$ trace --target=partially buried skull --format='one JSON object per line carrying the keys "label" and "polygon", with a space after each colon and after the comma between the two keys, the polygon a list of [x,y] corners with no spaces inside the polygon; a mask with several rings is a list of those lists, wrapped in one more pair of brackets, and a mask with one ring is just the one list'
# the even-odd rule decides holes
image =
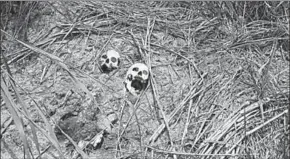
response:
{"label": "partially buried skull", "polygon": [[132,94],[136,96],[137,96],[142,92],[140,91],[145,90],[148,84],[149,76],[149,71],[148,67],[144,64],[140,63],[134,63],[128,70],[126,76],[125,82],[124,82],[126,90]]}
{"label": "partially buried skull", "polygon": [[108,73],[115,69],[119,69],[118,68],[120,64],[120,57],[119,53],[114,50],[110,50],[106,52],[101,55],[100,61],[100,65],[103,72]]}

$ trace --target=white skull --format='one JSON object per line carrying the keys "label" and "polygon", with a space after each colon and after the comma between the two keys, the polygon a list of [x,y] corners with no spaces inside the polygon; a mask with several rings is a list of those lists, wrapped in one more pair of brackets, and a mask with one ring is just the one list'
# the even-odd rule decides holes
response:
{"label": "white skull", "polygon": [[119,53],[114,50],[110,50],[106,52],[101,55],[100,60],[100,65],[103,72],[108,73],[112,71],[113,70],[118,68],[120,64],[120,57]]}
{"label": "white skull", "polygon": [[126,90],[130,92],[132,94],[136,96],[140,94],[142,90],[145,90],[148,84],[149,76],[149,71],[148,67],[144,64],[140,63],[134,63],[128,70],[126,76],[125,82],[124,82]]}

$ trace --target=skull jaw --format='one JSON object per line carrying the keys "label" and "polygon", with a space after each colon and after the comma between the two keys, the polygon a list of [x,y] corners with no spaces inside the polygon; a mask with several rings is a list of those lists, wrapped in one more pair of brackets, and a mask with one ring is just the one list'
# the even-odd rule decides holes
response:
{"label": "skull jaw", "polygon": [[134,79],[133,81],[132,79],[131,86],[133,89],[135,94],[138,95],[142,92],[141,91],[146,89],[148,82],[143,80],[138,79]]}
{"label": "skull jaw", "polygon": [[105,64],[102,64],[101,67],[102,72],[107,73],[109,73],[114,70],[118,68],[114,67],[109,67]]}

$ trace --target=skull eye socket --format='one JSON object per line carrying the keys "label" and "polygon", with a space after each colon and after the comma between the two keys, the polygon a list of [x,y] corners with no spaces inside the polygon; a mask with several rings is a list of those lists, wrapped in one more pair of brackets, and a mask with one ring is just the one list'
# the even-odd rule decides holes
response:
{"label": "skull eye socket", "polygon": [[145,70],[144,69],[142,73],[145,75],[148,75],[148,72]]}
{"label": "skull eye socket", "polygon": [[114,64],[117,60],[115,57],[112,57],[111,60]]}
{"label": "skull eye socket", "polygon": [[107,57],[107,55],[102,55],[102,58],[106,59]]}
{"label": "skull eye socket", "polygon": [[136,72],[139,70],[136,66],[135,68],[134,66],[133,71],[137,71]]}

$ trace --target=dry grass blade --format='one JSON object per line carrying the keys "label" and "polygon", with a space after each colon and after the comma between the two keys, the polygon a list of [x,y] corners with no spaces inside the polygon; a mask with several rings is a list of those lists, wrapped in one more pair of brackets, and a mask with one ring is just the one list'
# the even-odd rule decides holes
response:
{"label": "dry grass blade", "polygon": [[[49,58],[58,63],[62,68],[66,70],[74,82],[75,82],[76,86],[82,90],[87,94],[88,94],[92,101],[94,101],[93,95],[90,93],[84,85],[85,84],[83,84],[77,80],[77,79],[69,69],[65,63],[59,58],[56,56],[49,53],[45,51],[43,51],[43,50],[33,46],[26,43],[17,39],[15,39],[15,40],[23,45],[28,48]],[[5,34],[10,36],[9,34],[2,30],[0,31],[4,33],[5,33]]]}
{"label": "dry grass blade", "polygon": [[[171,146],[175,145],[174,144],[172,140],[171,130],[169,125],[168,120],[164,111],[164,107],[160,104],[158,93],[159,94],[157,89],[156,86],[156,81],[152,72],[151,67],[151,50],[150,45],[151,41],[151,37],[154,27],[156,18],[153,19],[153,23],[151,26],[150,22],[151,22],[149,17],[148,20],[147,31],[145,41],[143,42],[145,47],[146,48],[148,49],[147,58],[147,63],[149,66],[150,74],[151,72],[150,81],[151,85],[154,99],[155,100],[158,107],[161,112],[163,121],[164,121],[167,132],[167,135]],[[158,113],[157,111],[156,113]]]}
{"label": "dry grass blade", "polygon": [[[31,125],[32,124],[33,124],[35,128],[36,128],[41,131],[41,133],[45,135],[47,138],[54,146],[57,150],[60,156],[60,157],[64,157],[60,146],[55,134],[55,133],[50,123],[43,112],[40,107],[35,100],[26,93],[32,100],[35,103],[36,107],[37,110],[45,124],[46,130],[42,129],[41,127],[37,126],[29,116],[27,113],[23,113],[22,111],[19,112],[22,112],[29,121]],[[11,78],[10,76],[11,80],[13,80],[12,78]],[[17,83],[15,82],[14,80],[15,83],[16,85]]]}
{"label": "dry grass blade", "polygon": [[[9,82],[12,86],[13,89],[20,104],[24,111],[24,113],[29,120],[30,121],[32,121],[30,115],[30,114],[27,109],[28,107],[22,99],[19,92],[18,91],[16,87],[15,82],[11,74],[11,72],[8,66],[5,59],[5,61],[4,61],[6,65],[9,78],[10,78]],[[36,131],[35,124],[34,124],[30,122],[30,124],[29,122],[32,131],[33,139],[34,142],[36,146],[37,151],[39,155],[38,157],[40,158],[41,157],[40,152],[40,145],[37,136]],[[44,116],[40,110],[40,114],[42,114],[42,117],[47,124],[49,124],[49,123],[45,117],[45,114]],[[47,125],[49,131],[53,133],[55,132],[52,132],[52,128]],[[58,149],[60,153],[60,157],[61,155],[62,157],[60,147],[58,144]],[[56,140],[56,136],[55,139]],[[54,142],[56,143],[58,142]],[[2,86],[2,83],[1,84]]]}
{"label": "dry grass blade", "polygon": [[60,156],[60,157],[64,157],[59,143],[57,139],[54,131],[48,120],[45,116],[38,104],[33,100],[36,106],[36,108],[41,117],[45,124],[46,129],[47,131],[44,130],[39,127],[38,128],[49,140],[54,146],[57,150]]}
{"label": "dry grass blade", "polygon": [[[11,85],[16,95],[16,97],[19,103],[22,107],[27,116],[31,116],[28,114],[30,114],[27,109],[28,107],[22,99],[19,92],[18,91],[15,85],[15,83],[12,76],[10,68],[9,69],[6,59],[7,58],[3,58],[6,68],[10,78],[12,79],[8,81]],[[40,147],[38,139],[36,134],[36,130],[33,124],[30,123],[31,131],[32,129],[33,140],[36,146],[37,151],[40,157]],[[2,56],[4,57],[4,55]]]}
{"label": "dry grass blade", "polygon": [[16,103],[14,103],[13,99],[9,91],[7,86],[4,82],[4,80],[2,77],[1,82],[1,97],[2,95],[4,102],[5,100],[6,105],[10,112],[16,126],[18,130],[22,140],[24,148],[24,156],[25,156],[30,159],[31,158],[30,153],[29,146],[27,138],[25,134],[23,123],[23,122],[16,110],[17,110],[17,106]]}
{"label": "dry grass blade", "polygon": [[[60,156],[60,158],[66,158],[64,157],[62,152],[58,141],[55,136],[54,132],[51,127],[50,125],[46,125],[48,132],[39,126],[33,121],[29,118],[31,117],[26,116],[24,112],[18,108],[17,108],[19,112],[21,112],[23,115],[28,121],[34,125],[34,127],[40,131],[54,146],[58,151]],[[49,129],[47,128],[51,128],[51,130]]]}
{"label": "dry grass blade", "polygon": [[9,127],[13,122],[13,118],[11,116],[8,121],[4,122],[3,125],[1,125],[2,130],[1,128],[1,134],[0,138],[2,138],[3,134],[6,132]]}
{"label": "dry grass blade", "polygon": [[50,149],[51,145],[48,146],[39,154],[40,155],[35,158],[37,159],[41,159],[41,156],[45,153]]}
{"label": "dry grass blade", "polygon": [[275,116],[262,124],[251,130],[247,132],[246,131],[246,136],[253,134],[255,132],[268,124],[284,115],[288,113],[289,110],[285,110],[285,111]]}
{"label": "dry grass blade", "polygon": [[127,104],[130,106],[128,107],[133,107],[133,111],[131,115],[130,113],[130,116],[127,121],[124,127],[123,126],[123,130],[121,130],[121,126],[119,125],[118,137],[116,147],[116,151],[115,156],[117,159],[119,155],[120,157],[121,151],[121,149],[120,144],[123,136],[126,131],[126,130],[128,127],[134,115],[135,116],[136,116],[136,112],[138,108],[141,105],[138,105],[139,101],[141,96],[143,95],[144,91],[143,91],[140,96],[139,96],[134,104],[134,105],[129,101],[125,99],[124,100],[124,104],[121,109],[120,120],[122,120],[123,112],[125,105]]}
{"label": "dry grass blade", "polygon": [[163,108],[160,104],[158,99],[156,91],[155,84],[156,83],[153,77],[151,75],[151,85],[154,97],[154,99],[155,99],[158,106],[161,112],[163,118],[164,124],[165,127],[168,133],[167,134],[169,141],[171,145],[172,147],[173,145],[173,143],[171,137],[171,132],[169,124],[170,119],[167,118],[165,112],[164,114]]}
{"label": "dry grass blade", "polygon": [[[65,65],[64,64],[62,60],[56,56],[49,53],[45,51],[43,51],[43,50],[28,44],[20,40],[16,39],[14,39],[18,42],[28,48],[47,57],[48,57],[53,60],[61,64],[61,65],[65,70],[69,70],[67,66]],[[1,32],[11,37],[12,37],[12,36],[3,30],[1,28]]]}
{"label": "dry grass blade", "polygon": [[131,107],[133,107],[133,111],[126,123],[123,130],[122,131],[119,136],[121,137],[125,132],[134,115],[136,115],[136,112],[138,108],[140,105],[138,105],[140,98],[143,94],[145,92],[142,92],[134,104],[133,106],[131,103],[131,102],[126,100],[127,104]]}
{"label": "dry grass blade", "polygon": [[[25,114],[30,117],[31,116],[27,109],[28,108],[24,101],[22,99],[14,83],[15,82],[10,82],[13,88],[15,93],[20,105],[21,105],[23,109]],[[31,131],[32,129],[33,140],[36,146],[37,151],[40,156],[40,145],[37,137],[36,130],[33,124],[30,123]]]}
{"label": "dry grass blade", "polygon": [[244,136],[235,143],[227,152],[227,153],[231,153],[233,150],[234,149],[244,140],[245,140],[246,137],[252,134],[268,124],[279,118],[284,115],[288,113],[289,110],[285,110],[285,111],[270,119],[257,127],[255,127],[255,128],[251,130],[246,132],[245,136]]}
{"label": "dry grass blade", "polygon": [[191,115],[192,105],[193,101],[192,98],[189,102],[189,107],[187,116],[186,121],[184,128],[182,137],[181,141],[181,145],[184,145],[184,141],[185,137],[186,136],[188,132],[188,128]]}
{"label": "dry grass blade", "polygon": [[156,152],[159,153],[165,154],[178,155],[184,156],[197,157],[204,157],[202,156],[206,157],[210,156],[211,157],[225,157],[223,156],[230,157],[235,157],[246,156],[246,154],[232,154],[228,153],[222,154],[209,154],[193,153],[189,153],[179,152],[169,151],[153,148],[155,147],[147,146],[147,148],[151,149],[151,150]]}
{"label": "dry grass blade", "polygon": [[[180,104],[170,113],[168,120],[169,123],[177,113],[177,112],[183,108],[188,101],[189,100],[195,97],[196,96],[197,96],[203,91],[201,90],[197,90],[196,87],[201,85],[203,83],[203,79],[204,78],[200,79],[199,80],[195,85],[191,87],[191,89],[188,93],[184,98]],[[164,129],[165,127],[165,125],[163,124],[158,127],[158,128],[153,134],[148,141],[148,143],[153,144],[160,134]],[[204,77],[207,74],[203,74]]]}

